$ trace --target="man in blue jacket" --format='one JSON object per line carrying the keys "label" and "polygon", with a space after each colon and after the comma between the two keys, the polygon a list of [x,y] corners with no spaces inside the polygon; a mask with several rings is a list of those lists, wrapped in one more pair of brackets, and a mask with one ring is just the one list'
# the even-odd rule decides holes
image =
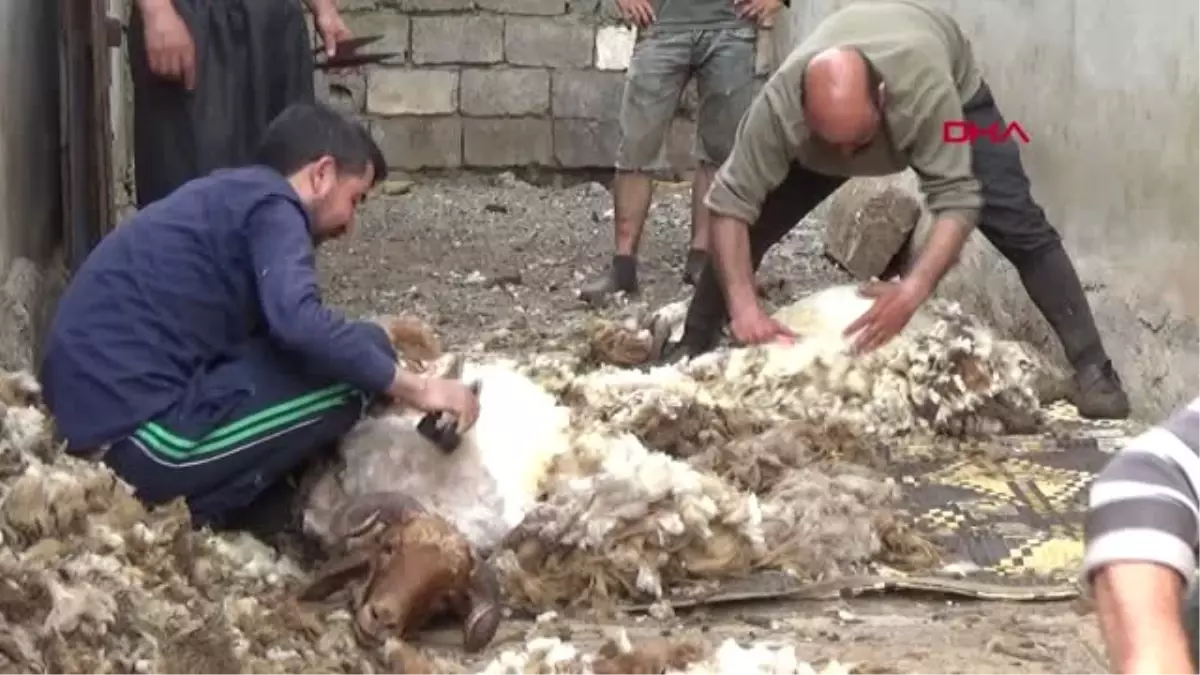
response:
{"label": "man in blue jacket", "polygon": [[346,433],[376,396],[398,399],[424,411],[447,411],[457,415],[464,431],[478,415],[478,400],[459,382],[415,375],[400,368],[384,328],[374,323],[350,321],[321,304],[314,263],[316,245],[350,231],[356,208],[369,189],[387,174],[382,154],[365,129],[323,106],[304,103],[287,107],[267,128],[252,167],[219,170],[189,182],[136,214],[101,241],[73,278],[59,304],[48,337],[41,374],[46,400],[70,454],[102,459],[150,505],[185,496],[196,526],[237,527],[253,502]]}

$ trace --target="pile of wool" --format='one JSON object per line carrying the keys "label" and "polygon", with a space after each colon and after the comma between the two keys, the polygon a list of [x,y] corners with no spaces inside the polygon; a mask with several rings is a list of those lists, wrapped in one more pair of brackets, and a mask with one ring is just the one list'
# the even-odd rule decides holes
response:
{"label": "pile of wool", "polygon": [[[899,566],[936,563],[937,552],[898,517],[902,494],[884,473],[838,460],[804,464],[802,451],[781,457],[770,480],[736,474],[730,461],[714,467],[714,454],[704,453],[685,459],[650,449],[632,434],[591,430],[576,434],[571,452],[557,458],[543,482],[546,496],[511,534],[493,557],[510,603],[529,610],[558,606],[602,610],[629,600],[662,599],[674,591],[746,576],[760,569],[780,570],[810,581],[861,572],[870,563],[880,561]],[[783,437],[771,434],[757,447],[769,448],[770,439]]]}
{"label": "pile of wool", "polygon": [[[1044,361],[1024,344],[998,339],[993,332],[954,303],[933,299],[920,309],[903,331],[884,347],[863,355],[853,355],[842,331],[872,305],[852,284],[818,291],[780,309],[773,316],[797,333],[795,344],[719,349],[679,365],[635,371],[606,366],[574,381],[568,391],[593,415],[643,437],[658,432],[654,425],[669,425],[679,437],[667,444],[707,446],[715,433],[727,440],[745,429],[763,430],[782,422],[799,419],[846,425],[863,434],[885,437],[918,433],[965,435],[1028,431],[1038,425],[1038,387]],[[662,328],[662,321],[680,322],[677,302],[644,320],[658,331],[680,332],[678,324]],[[650,441],[656,449],[665,441]]]}
{"label": "pile of wool", "polygon": [[656,638],[633,642],[622,628],[595,651],[585,649],[556,637],[540,637],[527,641],[520,649],[506,650],[485,666],[481,672],[490,675],[516,675],[525,673],[634,674],[661,674],[700,675],[724,673],[744,673],[768,675],[847,675],[855,670],[850,666],[832,660],[818,669],[808,662],[800,660],[793,645],[760,641],[744,647],[731,637],[717,646],[701,638]]}
{"label": "pile of wool", "polygon": [[[527,360],[524,371],[559,393],[572,412],[571,450],[556,458],[540,487],[545,496],[494,556],[510,602],[531,609],[558,606],[597,608],[631,599],[645,601],[771,568],[813,581],[857,572],[874,563],[927,569],[937,563],[938,551],[903,518],[901,489],[887,476],[889,463],[963,451],[958,440],[978,435],[1032,430],[1039,423],[1035,356],[1021,345],[1000,340],[953,304],[930,302],[889,345],[866,355],[850,355],[843,329],[871,305],[853,286],[839,286],[810,295],[775,313],[799,335],[795,344],[723,349],[680,364],[640,369],[588,366],[595,346],[573,360],[540,358]],[[679,308],[672,305],[649,333],[678,332]]]}
{"label": "pile of wool", "polygon": [[58,452],[34,380],[27,374],[0,374],[0,649],[0,669],[9,672],[373,672],[389,668],[388,653],[361,649],[351,631],[349,614],[341,608],[317,612],[292,600],[303,573],[295,563],[249,536],[219,535],[192,529],[185,506],[179,502],[147,511],[103,464],[78,460]]}

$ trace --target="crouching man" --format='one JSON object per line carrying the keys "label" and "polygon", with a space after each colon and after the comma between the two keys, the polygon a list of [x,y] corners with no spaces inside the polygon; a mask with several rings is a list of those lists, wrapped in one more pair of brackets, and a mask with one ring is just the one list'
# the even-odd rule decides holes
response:
{"label": "crouching man", "polygon": [[321,303],[314,264],[315,246],[350,231],[358,204],[387,171],[382,155],[366,130],[322,105],[298,104],[286,108],[267,128],[252,167],[219,170],[190,182],[137,213],[101,241],[73,278],[59,304],[49,332],[41,374],[46,399],[70,454],[102,459],[149,504],[185,497],[196,526],[234,527],[255,500],[348,432],[375,396],[397,399],[425,411],[448,411],[458,416],[463,430],[473,424],[478,412],[477,398],[459,382],[418,376],[400,368],[386,331],[377,323],[349,321]]}
{"label": "crouching man", "polygon": [[1094,592],[1101,631],[1107,647],[1112,673],[1195,673],[1200,658],[1197,631],[1200,609],[1194,577],[1196,572],[1200,497],[1200,397],[1162,423],[1137,437],[1111,460],[1092,485],[1086,529],[1085,577]]}
{"label": "crouching man", "polygon": [[977,65],[968,39],[948,13],[908,0],[851,3],[820,22],[768,80],[740,122],[730,156],[717,172],[706,200],[714,214],[711,226],[713,266],[703,275],[689,309],[682,344],[667,357],[700,354],[713,346],[728,316],[733,337],[746,345],[788,338],[788,331],[765,313],[756,297],[754,274],[769,249],[851,176],[884,175],[914,168],[936,221],[925,247],[902,281],[874,285],[875,304],[847,330],[865,351],[884,344],[901,331],[957,259],[974,226],[1016,267],[1027,293],[1055,330],[1076,373],[1073,401],[1086,418],[1124,418],[1130,413],[1127,395],[1107,355],[1080,282],[1060,238],[1031,194],[1015,140],[954,145],[943,140],[944,124],[965,119],[982,128],[1006,124]]}

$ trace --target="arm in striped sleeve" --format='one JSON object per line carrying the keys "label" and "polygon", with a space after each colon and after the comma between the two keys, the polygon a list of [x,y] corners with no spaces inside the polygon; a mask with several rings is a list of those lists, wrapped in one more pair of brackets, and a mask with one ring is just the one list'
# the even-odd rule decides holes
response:
{"label": "arm in striped sleeve", "polygon": [[1088,578],[1099,566],[1118,561],[1154,562],[1175,569],[1185,580],[1191,578],[1195,571],[1200,503],[1197,496],[1200,483],[1200,397],[1163,422],[1135,438],[1113,458],[1092,486],[1086,526],[1087,545],[1084,566]]}

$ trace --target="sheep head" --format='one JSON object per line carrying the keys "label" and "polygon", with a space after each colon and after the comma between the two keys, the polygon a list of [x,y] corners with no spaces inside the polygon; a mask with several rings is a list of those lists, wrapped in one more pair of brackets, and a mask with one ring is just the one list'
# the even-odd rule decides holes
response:
{"label": "sheep head", "polygon": [[302,601],[320,600],[352,582],[360,582],[353,596],[356,632],[363,641],[381,643],[390,635],[411,636],[435,617],[450,614],[462,621],[465,649],[476,652],[486,646],[495,635],[501,616],[499,586],[492,570],[450,522],[424,509],[413,498],[392,491],[366,494],[347,503],[335,516],[333,528],[345,553],[319,572],[313,581],[299,594]]}

